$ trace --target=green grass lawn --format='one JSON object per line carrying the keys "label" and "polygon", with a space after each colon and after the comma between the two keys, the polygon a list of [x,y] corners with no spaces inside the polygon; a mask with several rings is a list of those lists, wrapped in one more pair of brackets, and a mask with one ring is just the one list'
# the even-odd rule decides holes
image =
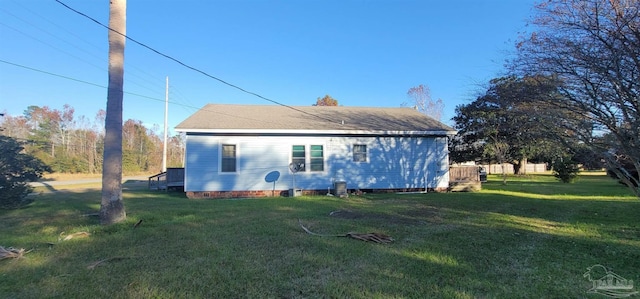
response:
{"label": "green grass lawn", "polygon": [[[124,192],[128,218],[125,223],[104,227],[93,214],[99,210],[99,191],[83,190],[39,194],[33,204],[24,209],[0,212],[0,246],[32,249],[23,258],[0,260],[0,298],[383,298],[607,298],[602,295],[586,293],[593,285],[583,275],[589,266],[602,264],[617,274],[640,285],[640,202],[623,186],[602,175],[581,175],[575,184],[561,184],[549,175],[510,177],[507,185],[502,185],[500,177],[490,176],[479,193],[372,194],[344,199],[332,197],[307,197],[228,200],[189,200],[179,193],[150,192],[133,188]],[[380,232],[391,236],[396,240],[389,244],[369,243],[347,238],[314,236],[304,232],[298,224],[299,218],[309,230],[322,234],[332,234]],[[90,232],[91,236],[62,241],[63,237],[78,232]]]}

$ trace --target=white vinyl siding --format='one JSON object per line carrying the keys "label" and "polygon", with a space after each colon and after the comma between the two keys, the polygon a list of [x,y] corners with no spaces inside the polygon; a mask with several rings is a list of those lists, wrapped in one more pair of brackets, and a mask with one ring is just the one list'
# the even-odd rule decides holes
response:
{"label": "white vinyl siding", "polygon": [[[187,135],[187,145],[185,177],[185,191],[274,190],[289,190],[295,178],[296,188],[311,190],[325,190],[332,187],[335,180],[345,180],[348,189],[425,188],[444,187],[448,186],[448,158],[445,138],[370,137],[326,136],[223,136]],[[224,145],[235,145],[235,163],[230,154],[228,163],[235,166],[235,172],[222,172]],[[295,174],[290,171],[289,166],[294,161],[304,163],[306,169]],[[279,172],[279,179],[273,183],[264,178],[271,172]],[[363,148],[355,145],[366,145],[366,153]],[[226,152],[231,153],[233,148],[228,148]],[[366,159],[366,162],[355,162]]]}

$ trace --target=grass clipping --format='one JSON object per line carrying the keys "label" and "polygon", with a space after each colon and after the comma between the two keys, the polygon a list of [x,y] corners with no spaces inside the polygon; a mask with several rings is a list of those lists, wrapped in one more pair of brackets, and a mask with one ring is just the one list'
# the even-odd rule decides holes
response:
{"label": "grass clipping", "polygon": [[31,251],[31,250],[27,251],[26,252],[24,248],[18,249],[16,249],[12,247],[8,247],[6,248],[2,246],[0,246],[0,260],[2,260],[12,258],[22,258],[24,254],[25,254]]}
{"label": "grass clipping", "polygon": [[381,243],[383,244],[390,243],[395,240],[393,238],[385,234],[375,232],[371,233],[355,233],[351,232],[344,234],[328,235],[315,233],[311,231],[303,225],[300,219],[297,220],[300,226],[306,233],[317,236],[324,237],[346,237],[354,239],[368,242]]}

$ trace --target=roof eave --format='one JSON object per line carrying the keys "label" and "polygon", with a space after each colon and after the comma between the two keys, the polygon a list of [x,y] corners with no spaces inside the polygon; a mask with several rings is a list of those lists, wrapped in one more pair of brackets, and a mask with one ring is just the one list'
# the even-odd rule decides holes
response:
{"label": "roof eave", "polygon": [[376,130],[303,130],[281,129],[199,129],[178,128],[174,129],[179,132],[202,134],[212,134],[231,135],[235,134],[242,135],[254,134],[259,135],[276,135],[280,134],[285,135],[360,135],[383,136],[452,136],[457,134],[457,131],[445,130],[414,130],[410,131]]}

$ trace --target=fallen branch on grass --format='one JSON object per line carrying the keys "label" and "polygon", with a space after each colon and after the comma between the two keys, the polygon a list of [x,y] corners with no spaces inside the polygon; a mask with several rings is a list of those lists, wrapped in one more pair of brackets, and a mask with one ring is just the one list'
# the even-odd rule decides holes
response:
{"label": "fallen branch on grass", "polygon": [[59,240],[65,241],[70,240],[76,238],[82,238],[89,237],[91,234],[87,232],[78,232],[65,236],[67,237],[62,238],[62,237],[64,234],[64,232],[63,231],[60,235]]}
{"label": "fallen branch on grass", "polygon": [[364,241],[369,241],[377,243],[390,243],[395,240],[391,237],[385,234],[374,232],[372,233],[347,233],[346,236],[350,238],[359,240]]}
{"label": "fallen branch on grass", "polygon": [[315,233],[306,228],[302,223],[300,219],[298,219],[298,222],[302,229],[309,234],[324,237],[347,237],[347,234],[332,235],[328,235]]}
{"label": "fallen branch on grass", "polygon": [[2,246],[0,246],[0,260],[6,259],[9,258],[19,258],[23,257],[23,255],[30,252],[31,250],[27,251],[26,252],[24,248],[18,249],[16,249],[12,247],[8,247],[6,248]]}
{"label": "fallen branch on grass", "polygon": [[96,268],[98,266],[104,263],[114,260],[129,259],[134,257],[116,256],[118,257],[112,257],[97,261],[87,266],[87,269],[92,270]]}
{"label": "fallen branch on grass", "polygon": [[315,233],[306,228],[302,223],[300,219],[297,220],[300,226],[306,233],[317,236],[324,237],[346,237],[363,241],[368,241],[378,243],[391,243],[394,239],[387,235],[380,233],[375,232],[373,233],[352,233],[352,232],[344,234],[330,235],[321,234]]}

